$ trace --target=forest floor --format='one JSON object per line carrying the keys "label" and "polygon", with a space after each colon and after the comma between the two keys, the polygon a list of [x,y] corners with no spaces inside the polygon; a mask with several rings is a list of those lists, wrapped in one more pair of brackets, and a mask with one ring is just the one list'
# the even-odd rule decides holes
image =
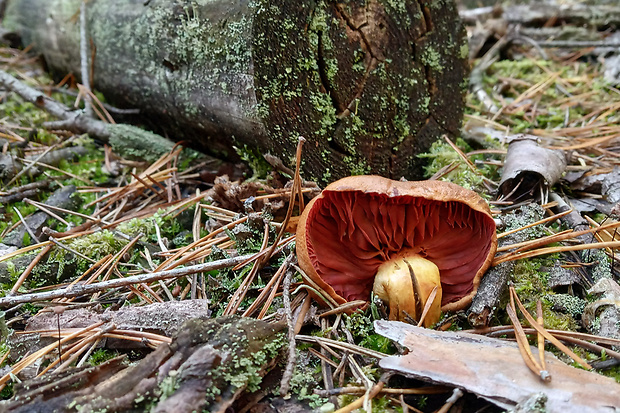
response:
{"label": "forest floor", "polygon": [[[505,400],[481,374],[476,380],[489,391],[461,383],[459,373],[430,375],[400,367],[390,370],[379,366],[379,359],[407,353],[404,341],[387,338],[389,326],[377,331],[374,322],[383,318],[377,302],[350,314],[336,307],[327,313],[310,299],[308,281],[297,270],[291,221],[299,214],[299,195],[307,201],[320,191],[312,183],[295,184],[293,175],[271,170],[264,162],[247,158],[249,166],[231,165],[178,146],[153,160],[138,159],[86,136],[43,126],[55,118],[7,90],[0,97],[0,294],[1,322],[0,411],[26,411],[42,405],[68,411],[166,411],[172,401],[213,411],[287,412],[312,410],[345,412],[364,407],[373,411],[499,411],[526,400]],[[613,30],[596,28],[566,40],[570,20],[551,42],[543,26],[520,31],[499,10],[470,30],[473,69],[461,139],[439,141],[423,156],[428,162],[426,177],[453,182],[473,190],[487,200],[498,223],[499,248],[482,297],[470,310],[443,314],[436,331],[471,332],[512,342],[515,334],[524,359],[488,358],[506,364],[506,378],[512,381],[509,365],[545,370],[544,360],[523,350],[539,343],[563,362],[594,373],[578,377],[582,386],[595,383],[606,393],[619,393],[612,380],[599,382],[604,375],[620,382],[620,312],[618,215],[620,196],[619,56],[604,41],[619,43]],[[84,98],[71,78],[54,84],[39,61],[24,50],[1,48],[0,69],[69,107],[83,105]],[[115,116],[114,108],[94,104],[103,121],[110,122]],[[195,402],[191,386],[215,390]],[[521,153],[514,143],[526,140],[534,148]],[[549,383],[549,403],[563,388]],[[550,368],[548,373],[569,379],[570,373]],[[298,335],[286,335],[287,316]],[[545,400],[534,396],[527,402],[544,406]],[[460,360],[474,359],[474,353],[462,353]],[[436,346],[449,346],[440,335]],[[555,337],[570,347],[556,345]]]}

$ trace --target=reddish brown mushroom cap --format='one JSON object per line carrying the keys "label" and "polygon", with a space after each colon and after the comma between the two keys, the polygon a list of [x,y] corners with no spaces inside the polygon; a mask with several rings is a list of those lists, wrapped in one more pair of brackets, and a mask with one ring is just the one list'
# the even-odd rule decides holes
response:
{"label": "reddish brown mushroom cap", "polygon": [[331,184],[317,197],[310,202],[301,216],[297,231],[297,253],[300,266],[311,278],[340,304],[348,301],[369,299],[375,275],[380,265],[405,251],[426,258],[438,267],[443,291],[441,304],[444,311],[461,309],[469,304],[478,287],[481,277],[490,265],[497,246],[495,227],[488,205],[478,194],[454,184],[438,181],[400,182],[377,176],[356,176],[342,179]]}

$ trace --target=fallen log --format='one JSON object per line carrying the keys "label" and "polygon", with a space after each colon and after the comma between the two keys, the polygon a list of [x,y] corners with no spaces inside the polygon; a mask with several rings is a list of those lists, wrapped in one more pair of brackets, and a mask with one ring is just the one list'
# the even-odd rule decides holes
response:
{"label": "fallen log", "polygon": [[[311,142],[304,149],[305,178],[326,182],[354,173],[375,173],[397,179],[421,177],[421,160],[415,157],[441,135],[456,136],[461,122],[468,59],[463,29],[452,1],[409,0],[400,2],[377,0],[358,2],[245,0],[236,2],[221,0],[176,1],[94,0],[87,2],[87,34],[94,52],[92,61],[93,85],[118,106],[137,108],[158,127],[160,132],[178,140],[183,139],[208,152],[234,157],[236,151],[247,157],[270,153],[290,165],[300,134]],[[42,54],[50,70],[57,76],[80,72],[79,0],[8,0],[3,26],[20,34],[24,43]]]}

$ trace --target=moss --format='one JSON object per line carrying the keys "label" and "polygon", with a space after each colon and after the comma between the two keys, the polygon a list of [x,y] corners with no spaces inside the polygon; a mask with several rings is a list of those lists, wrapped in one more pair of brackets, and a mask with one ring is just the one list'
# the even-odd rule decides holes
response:
{"label": "moss", "polygon": [[118,352],[109,350],[104,348],[94,350],[88,359],[88,363],[92,366],[96,366],[105,362],[115,357],[119,354]]}
{"label": "moss", "polygon": [[469,49],[468,44],[462,44],[460,48],[460,56],[463,60],[464,59],[468,58],[469,54]]}
{"label": "moss", "polygon": [[[418,157],[429,160],[425,168],[425,176],[429,177],[439,172],[442,168],[457,165],[457,167],[450,172],[442,176],[440,180],[451,182],[472,190],[479,192],[483,197],[486,195],[486,190],[483,184],[485,175],[493,176],[495,170],[490,168],[483,168],[472,171],[468,165],[454,149],[450,145],[443,141],[436,141],[431,146],[428,152],[418,155]],[[471,151],[471,147],[462,139],[458,138],[455,143],[463,152],[467,152]]]}
{"label": "moss", "polygon": [[249,180],[265,179],[274,168],[266,161],[261,153],[257,150],[253,148],[248,147],[247,145],[237,147],[233,147],[242,160],[247,163],[250,168],[253,172],[253,176]]}
{"label": "moss", "polygon": [[67,241],[67,245],[72,249],[95,260],[98,260],[109,254],[114,254],[120,250],[127,242],[127,241],[121,239],[112,232],[108,230],[101,230],[88,235],[72,239]]}
{"label": "moss", "polygon": [[259,390],[262,379],[262,373],[266,365],[272,360],[277,357],[281,350],[287,346],[288,342],[284,333],[278,333],[261,343],[259,348],[255,348],[258,343],[250,342],[247,336],[239,335],[235,341],[230,340],[230,345],[224,344],[221,348],[221,350],[228,353],[230,358],[223,364],[215,368],[212,373],[214,383],[218,383],[222,380],[227,384],[233,386],[233,388],[241,388],[245,386],[250,393]]}
{"label": "moss", "polygon": [[170,397],[173,393],[174,394],[179,387],[178,376],[178,371],[174,370],[170,370],[165,378],[159,383],[158,390],[159,398],[159,402],[163,401]]}
{"label": "moss", "polygon": [[424,65],[440,73],[444,71],[444,68],[442,64],[442,55],[433,47],[429,46],[424,49],[421,56],[421,60]]}
{"label": "moss", "polygon": [[[573,316],[577,316],[581,305],[579,300],[576,298],[571,299],[565,296],[557,295],[548,287],[548,273],[542,270],[543,267],[551,267],[555,261],[560,257],[556,254],[540,258],[525,259],[516,261],[512,277],[512,281],[516,292],[525,307],[531,315],[536,316],[536,309],[537,301],[541,300],[542,304],[544,323],[545,327],[550,329],[569,330],[575,331],[579,327],[577,321]],[[554,301],[568,305],[568,307],[556,310],[554,306]]]}
{"label": "moss", "polygon": [[109,142],[116,153],[125,158],[142,160],[150,162],[153,162],[166,154],[170,153],[174,145],[173,142],[158,135],[131,125],[121,124],[107,126],[110,133]]}
{"label": "moss", "polygon": [[312,408],[316,409],[328,402],[328,399],[313,393],[313,389],[317,388],[321,386],[321,366],[319,362],[310,359],[308,353],[297,351],[297,362],[290,383],[290,392],[296,396],[300,400],[306,401]]}

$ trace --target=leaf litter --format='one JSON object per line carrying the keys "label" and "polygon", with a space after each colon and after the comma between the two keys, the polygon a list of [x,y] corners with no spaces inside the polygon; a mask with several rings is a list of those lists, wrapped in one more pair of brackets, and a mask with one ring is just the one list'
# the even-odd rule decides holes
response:
{"label": "leaf litter", "polygon": [[[489,287],[486,312],[479,313],[475,324],[468,313],[446,314],[432,331],[385,321],[382,307],[372,300],[365,311],[349,312],[360,303],[337,304],[297,267],[293,249],[295,218],[318,189],[295,173],[292,180],[277,172],[257,180],[240,180],[210,159],[175,146],[152,162],[139,162],[80,135],[41,128],[48,115],[8,93],[3,99],[5,117],[1,122],[2,156],[2,240],[19,228],[16,245],[3,244],[0,266],[3,344],[2,408],[12,412],[33,407],[29,399],[74,412],[78,403],[93,410],[106,405],[114,412],[134,408],[164,411],[175,403],[216,411],[266,408],[266,404],[325,411],[446,411],[455,405],[468,409],[514,408],[536,402],[553,412],[568,391],[582,410],[594,409],[598,403],[617,406],[617,384],[600,373],[618,378],[618,262],[617,183],[612,178],[620,166],[616,109],[620,96],[613,84],[603,83],[599,66],[587,63],[587,53],[548,49],[543,60],[534,48],[502,42],[482,60],[489,60],[469,98],[463,140],[438,142],[426,156],[430,160],[427,175],[473,188],[491,201],[496,218],[505,226],[492,271],[512,263],[505,281]],[[567,171],[556,184],[557,171],[533,170],[543,177],[515,203],[510,197],[492,199],[505,179],[507,139],[523,132],[534,137],[541,153],[564,153]],[[5,48],[1,52],[17,76],[43,91],[51,83],[24,53]],[[72,186],[75,203],[58,205],[48,199],[52,192]],[[498,364],[508,380],[520,380],[507,396],[498,384]],[[526,183],[516,172],[505,195]],[[324,297],[330,309],[317,308],[308,294]],[[478,362],[473,377],[454,366]],[[515,57],[499,61],[494,53],[503,48]],[[51,97],[70,106],[69,96],[55,91]],[[590,201],[586,214],[574,214],[583,199]],[[439,358],[448,363],[425,370],[424,364]],[[92,356],[101,350],[108,353],[99,365]],[[565,366],[573,361],[596,374]],[[440,332],[474,327],[469,333]],[[488,335],[477,342],[467,334]],[[554,289],[549,279],[564,279]],[[173,321],[162,327],[160,318]],[[450,362],[449,351],[458,358]]]}

